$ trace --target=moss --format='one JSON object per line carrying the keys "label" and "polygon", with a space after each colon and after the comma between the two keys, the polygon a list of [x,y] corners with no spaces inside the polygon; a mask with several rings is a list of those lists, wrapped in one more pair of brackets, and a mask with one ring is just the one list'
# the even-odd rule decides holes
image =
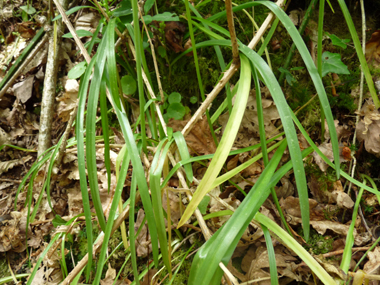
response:
{"label": "moss", "polygon": [[7,254],[3,253],[1,254],[0,255],[0,278],[11,276],[7,263],[6,255]]}
{"label": "moss", "polygon": [[306,175],[310,175],[316,177],[318,181],[318,185],[319,185],[321,190],[325,191],[329,190],[333,188],[333,185],[336,180],[336,172],[333,168],[329,167],[324,174],[323,170],[322,172],[320,169],[315,163],[310,163],[310,160],[309,162],[305,168]]}
{"label": "moss", "polygon": [[[311,252],[316,255],[323,254],[327,253],[331,251],[333,247],[333,238],[330,236],[324,236],[319,234],[313,229],[311,229],[309,242],[303,247],[310,252]],[[298,232],[299,232],[302,236],[303,232],[302,228],[299,228]]]}

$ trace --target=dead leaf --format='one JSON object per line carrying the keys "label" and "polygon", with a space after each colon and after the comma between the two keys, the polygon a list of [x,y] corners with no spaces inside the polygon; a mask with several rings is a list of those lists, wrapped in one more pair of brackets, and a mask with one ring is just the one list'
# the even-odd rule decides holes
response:
{"label": "dead leaf", "polygon": [[182,46],[182,44],[183,36],[185,32],[187,27],[184,23],[176,21],[167,21],[169,22],[165,22],[165,30],[164,28],[166,43],[170,49],[171,48],[174,52],[179,53],[177,52],[181,52],[185,49]]}
{"label": "dead leaf", "polygon": [[299,26],[304,16],[305,12],[303,10],[299,9],[295,10],[293,10],[289,12],[289,17],[292,22],[295,26]]}
{"label": "dead leaf", "polygon": [[344,208],[351,209],[354,205],[354,203],[351,198],[348,194],[342,191],[338,191],[336,190],[332,192],[332,196],[335,200],[335,201],[340,208]]}
{"label": "dead leaf", "polygon": [[[334,161],[334,158],[332,148],[332,144],[330,143],[325,142],[318,146],[318,147],[321,152],[332,162]],[[315,163],[319,166],[320,169],[324,172],[328,169],[329,165],[315,152],[314,151],[312,155],[313,155]]]}
{"label": "dead leaf", "polygon": [[[139,235],[137,236],[136,241],[136,248],[137,256],[141,257],[145,257],[152,252],[151,239],[148,229],[147,223],[146,221],[144,225],[143,225]],[[135,234],[136,234],[144,219],[145,215],[144,210],[142,209],[141,208],[138,212],[134,230],[135,230]]]}
{"label": "dead leaf", "polygon": [[[191,131],[185,138],[187,145],[188,145],[190,154],[208,154],[215,153],[216,149],[216,146],[211,134],[207,119],[205,115],[201,120],[197,122],[195,126]],[[178,120],[170,119],[168,125],[168,126],[172,127],[174,132],[181,131],[186,124],[187,124],[188,120],[184,120],[180,121]]]}
{"label": "dead leaf", "polygon": [[0,128],[0,145],[7,144],[11,143],[10,142],[10,135],[3,130],[4,129]]}
{"label": "dead leaf", "polygon": [[13,90],[15,95],[21,103],[25,103],[32,95],[33,88],[34,76],[29,76],[29,77],[24,80],[24,81],[18,83],[13,86]]}
{"label": "dead leaf", "polygon": [[29,39],[35,36],[36,32],[32,28],[28,27],[34,22],[24,22],[20,24],[19,23],[18,32],[20,33],[21,37],[26,38],[24,39]]}
{"label": "dead leaf", "polygon": [[369,260],[364,266],[363,271],[364,271],[368,274],[372,274],[376,275],[380,274],[380,248],[378,245],[374,250],[368,253],[368,260]]}
{"label": "dead leaf", "polygon": [[[189,39],[185,44],[184,46],[184,50],[186,50],[192,47],[191,39]],[[190,52],[185,55],[189,57],[192,56],[193,56],[193,51]]]}
{"label": "dead leaf", "polygon": [[8,171],[9,170],[15,167],[15,166],[22,165],[33,158],[33,157],[29,155],[29,156],[24,157],[24,158],[12,160],[8,161],[0,162],[0,174],[1,174]]}
{"label": "dead leaf", "polygon": [[282,185],[280,186],[275,186],[275,190],[278,198],[286,198],[293,195],[294,193],[294,186],[288,178],[284,177],[282,177],[280,181]]}
{"label": "dead leaf", "polygon": [[375,107],[372,103],[367,101],[363,106],[363,107],[358,115],[364,116],[362,120],[358,123],[357,128],[357,137],[360,142],[364,140],[365,149],[370,153],[377,155],[380,155],[380,115],[379,111],[375,109]]}
{"label": "dead leaf", "polygon": [[[339,124],[339,120],[334,120],[334,123],[338,138],[338,141],[341,141],[342,139],[346,139],[350,137],[352,133],[351,132],[346,124],[341,125]],[[324,136],[326,140],[329,140],[330,138],[329,128],[328,127],[327,120],[325,120],[325,132]]]}
{"label": "dead leaf", "polygon": [[[282,209],[286,211],[286,213],[287,213],[293,217],[301,218],[301,211],[299,202],[299,198],[296,198],[292,196],[290,196],[285,199],[281,199],[280,201],[280,205]],[[322,205],[315,200],[313,199],[309,199],[310,219],[311,220],[323,220],[324,218],[324,213]]]}
{"label": "dead leaf", "polygon": [[169,190],[164,192],[162,199],[163,209],[167,212],[167,191],[169,194],[170,211],[171,219],[172,223],[177,224],[179,221],[181,217],[181,207],[183,212],[185,208],[185,207],[182,202],[179,198],[177,194],[173,192]]}
{"label": "dead leaf", "polygon": [[319,256],[317,256],[313,257],[317,260],[320,265],[322,265],[325,270],[331,275],[335,277],[339,277],[341,280],[345,280],[347,279],[347,275],[345,273],[340,267],[339,261],[337,260],[326,260]]}
{"label": "dead leaf", "polygon": [[227,169],[228,171],[232,169],[236,168],[237,164],[239,160],[239,155],[237,155],[235,156],[227,162]]}
{"label": "dead leaf", "polygon": [[113,269],[109,263],[105,278],[104,279],[100,281],[100,285],[111,285],[113,284],[116,277],[116,270],[114,268]]}
{"label": "dead leaf", "polygon": [[[247,147],[256,143],[259,142],[259,126],[257,114],[256,95],[255,90],[251,90],[243,117],[234,145],[236,147]],[[265,87],[261,89],[262,100],[264,119],[264,123],[267,137],[272,137],[280,132],[275,128],[277,127],[272,123],[276,120],[280,118],[276,107],[272,99],[267,99],[266,97],[269,92],[267,88]],[[229,119],[229,113],[227,112],[220,116],[218,121],[222,126],[223,132]]]}
{"label": "dead leaf", "polygon": [[100,17],[98,14],[92,13],[85,13],[87,14],[82,14],[77,20],[75,24],[75,27],[76,31],[79,30],[84,30],[89,31],[92,33],[94,33],[99,23]]}
{"label": "dead leaf", "polygon": [[366,43],[365,52],[365,56],[368,63],[373,65],[374,67],[378,67],[380,64],[380,30],[376,30],[371,36],[370,40]]}
{"label": "dead leaf", "polygon": [[78,96],[79,84],[76,80],[65,77],[63,80],[63,82],[65,89],[65,93],[61,96],[56,99],[59,102],[57,108],[57,113],[63,122],[67,122],[69,120],[71,112],[72,112],[77,105],[78,101]]}

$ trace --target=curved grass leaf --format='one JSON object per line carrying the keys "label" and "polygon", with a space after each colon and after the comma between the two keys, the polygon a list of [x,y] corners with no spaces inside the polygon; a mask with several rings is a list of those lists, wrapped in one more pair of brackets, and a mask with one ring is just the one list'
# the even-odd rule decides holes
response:
{"label": "curved grass leaf", "polygon": [[[134,136],[126,113],[121,103],[118,91],[117,82],[117,70],[115,52],[114,48],[115,42],[114,27],[115,29],[115,20],[111,20],[108,25],[109,33],[107,31],[107,37],[108,47],[106,51],[107,53],[107,69],[108,73],[107,84],[110,88],[110,98],[111,102],[114,107],[122,132],[124,136],[129,154],[131,158],[133,169],[133,173],[136,177],[142,201],[148,221],[148,225],[151,237],[153,257],[155,266],[158,266],[158,246],[157,231],[154,218],[154,214],[152,208],[152,203],[150,199],[149,191],[143,167],[141,163],[140,152],[136,145]],[[110,223],[108,223],[104,237],[104,241],[98,264],[97,274],[95,278],[95,284],[99,284],[105,257],[107,244],[109,239],[113,221],[109,218]],[[124,177],[121,172],[120,177]],[[118,184],[121,181],[120,178]]]}
{"label": "curved grass leaf", "polygon": [[270,273],[271,281],[271,285],[277,285],[278,283],[277,269],[276,260],[275,254],[271,237],[267,227],[262,224],[261,223],[261,228],[262,228],[267,247],[268,258],[269,260]]}
{"label": "curved grass leaf", "polygon": [[[284,11],[278,7],[275,3],[268,1],[256,1],[247,3],[234,7],[233,10],[235,12],[258,5],[263,5],[270,9],[279,19],[288,32],[296,46],[308,70],[317,91],[321,105],[326,117],[326,119],[329,129],[331,141],[333,148],[334,160],[336,167],[337,178],[339,179],[340,170],[339,149],[338,141],[335,127],[331,110],[327,96],[321,79],[309,52],[302,38],[294,25]],[[213,21],[226,15],[225,10],[208,18],[209,21]],[[343,0],[339,0],[339,2],[343,2]]]}
{"label": "curved grass leaf", "polygon": [[[364,190],[363,188],[360,188],[359,192],[357,196],[352,215],[351,223],[348,231],[346,237],[346,241],[344,250],[340,267],[347,275],[349,269],[352,258],[352,248],[354,244],[354,232],[356,220],[357,217],[360,204],[362,195]],[[363,179],[363,183],[365,184],[367,179]]]}
{"label": "curved grass leaf", "polygon": [[316,274],[322,283],[322,284],[333,285],[338,284],[334,280],[312,256],[293,238],[285,231],[273,221],[269,218],[258,212],[255,216],[254,219],[267,227],[271,231],[275,234],[290,248],[309,266],[312,272]]}
{"label": "curved grass leaf", "polygon": [[207,284],[220,284],[220,280],[223,272],[218,266],[221,261],[226,265],[231,257],[234,250],[243,233],[253,217],[270,194],[270,187],[274,178],[274,173],[287,145],[285,140],[276,151],[268,165],[264,170],[253,187],[235,212],[222,228],[221,228],[202,246],[196,255],[192,264],[189,280],[188,284],[192,285]]}
{"label": "curved grass leaf", "polygon": [[78,94],[79,98],[77,115],[76,120],[76,132],[78,159],[78,168],[80,180],[80,186],[84,211],[85,215],[86,227],[87,240],[88,260],[86,271],[86,281],[88,281],[90,277],[92,264],[93,241],[92,230],[92,222],[91,211],[87,186],[86,164],[85,161],[84,138],[84,118],[85,108],[90,77],[92,73],[92,69],[96,62],[96,54],[89,64],[85,73],[82,77],[80,87]]}
{"label": "curved grass leaf", "polygon": [[[190,155],[189,152],[185,139],[180,131],[175,133],[173,133],[173,138],[174,138],[178,148],[178,150],[181,156],[181,159],[184,160],[190,159]],[[185,164],[184,167],[187,179],[191,182],[193,182],[193,176],[192,165],[190,164]]]}
{"label": "curved grass leaf", "polygon": [[106,225],[103,210],[100,199],[97,173],[96,152],[95,144],[96,128],[96,120],[99,96],[100,88],[106,60],[106,42],[104,39],[100,45],[97,52],[97,59],[94,67],[94,71],[88,96],[86,123],[86,158],[88,178],[92,199],[97,216],[99,224],[102,230],[105,231]]}
{"label": "curved grass leaf", "polygon": [[251,61],[260,74],[264,82],[268,88],[276,105],[288,142],[289,151],[293,165],[295,178],[297,186],[297,190],[299,195],[299,200],[302,216],[302,222],[305,238],[307,241],[309,239],[310,223],[308,192],[305,173],[301,154],[297,136],[294,125],[292,121],[290,111],[284,95],[272,71],[262,58],[248,47],[241,45],[240,49]]}
{"label": "curved grass leaf", "polygon": [[342,11],[351,34],[352,39],[354,43],[356,52],[358,56],[360,63],[360,65],[364,73],[370,93],[376,107],[376,108],[380,108],[380,101],[374,86],[373,80],[369,70],[367,62],[357,33],[349,11],[344,0],[338,0],[338,2]]}
{"label": "curved grass leaf", "polygon": [[250,66],[248,61],[243,55],[241,58],[241,72],[239,88],[236,98],[234,107],[229,119],[222,138],[213,158],[204,176],[185,211],[180,220],[178,227],[182,226],[191,216],[205,195],[212,189],[209,182],[215,180],[223,166],[233,144],[241,122],[249,95],[251,79]]}
{"label": "curved grass leaf", "polygon": [[150,184],[152,200],[155,221],[156,221],[158,237],[159,239],[162,258],[166,267],[168,271],[171,271],[171,261],[169,258],[168,243],[166,233],[166,229],[163,211],[162,204],[162,194],[160,184],[160,180],[162,175],[162,171],[166,156],[167,153],[171,144],[167,139],[163,139],[157,147],[157,150],[152,162],[151,166],[150,177]]}

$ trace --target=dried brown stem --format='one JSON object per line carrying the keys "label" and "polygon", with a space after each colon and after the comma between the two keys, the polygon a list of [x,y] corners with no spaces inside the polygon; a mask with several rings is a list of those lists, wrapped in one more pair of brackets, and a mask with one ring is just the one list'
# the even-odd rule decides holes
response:
{"label": "dried brown stem", "polygon": [[234,64],[238,64],[239,62],[239,53],[236,35],[234,24],[233,14],[232,7],[232,1],[230,0],[225,0],[225,4],[227,17],[228,26],[230,34],[232,46],[233,62]]}

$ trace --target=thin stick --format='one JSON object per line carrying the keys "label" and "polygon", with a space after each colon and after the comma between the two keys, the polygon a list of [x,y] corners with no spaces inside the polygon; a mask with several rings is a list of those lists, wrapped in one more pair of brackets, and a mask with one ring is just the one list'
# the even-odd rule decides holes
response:
{"label": "thin stick", "polygon": [[225,0],[226,13],[227,17],[228,26],[230,34],[232,46],[233,62],[233,63],[238,64],[240,59],[239,56],[238,44],[237,43],[236,34],[234,24],[233,14],[232,7],[232,1],[230,0]]}
{"label": "thin stick", "polygon": [[23,70],[36,55],[41,48],[44,47],[44,46],[48,39],[48,35],[46,33],[44,36],[38,44],[29,55],[14,74],[11,78],[5,85],[0,92],[0,98],[4,95],[18,77],[19,77]]}
{"label": "thin stick", "polygon": [[[207,97],[200,107],[192,117],[186,125],[182,131],[183,136],[187,136],[196,123],[202,118],[202,116],[206,110],[219,93],[224,87],[224,86],[230,79],[238,69],[239,65],[232,63],[230,67],[224,74],[222,78]],[[274,18],[274,13],[270,12],[267,17],[258,31],[254,37],[248,45],[248,47],[252,49],[256,46]],[[281,8],[284,4],[285,0],[280,0],[275,3]]]}
{"label": "thin stick", "polygon": [[[161,83],[159,71],[157,63],[155,51],[154,46],[150,37],[149,32],[146,25],[144,20],[142,16],[141,18],[142,22],[148,38],[148,41],[150,45],[152,52],[152,56],[155,70],[156,74],[157,81],[162,103],[164,103],[164,94]],[[141,16],[142,14],[140,7],[139,5],[139,12]]]}
{"label": "thin stick", "polygon": [[87,63],[90,63],[91,59],[91,58],[88,53],[82,42],[77,35],[74,28],[66,15],[64,10],[63,8],[57,0],[53,0],[56,6],[62,17],[63,22],[65,23],[72,35],[75,41],[84,57]]}

